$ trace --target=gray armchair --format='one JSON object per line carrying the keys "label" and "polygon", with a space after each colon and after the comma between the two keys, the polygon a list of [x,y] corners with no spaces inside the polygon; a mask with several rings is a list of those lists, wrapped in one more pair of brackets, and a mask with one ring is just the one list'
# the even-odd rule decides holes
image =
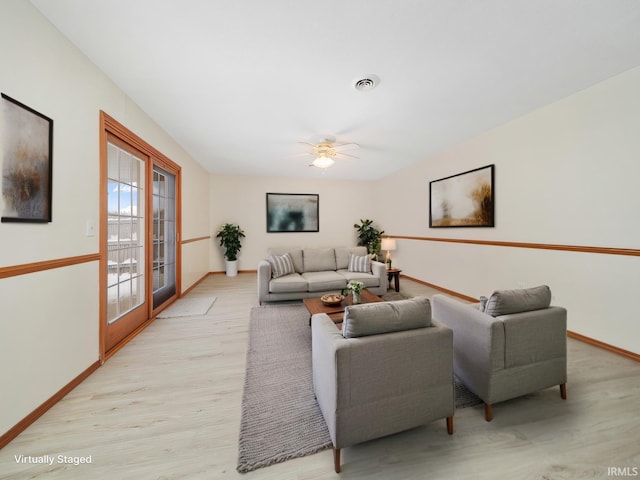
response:
{"label": "gray armchair", "polygon": [[357,305],[347,307],[341,332],[326,314],[316,314],[312,318],[313,382],[317,400],[329,429],[334,448],[334,465],[336,473],[340,472],[340,449],[352,445],[399,432],[445,418],[449,434],[453,434],[454,395],[453,374],[453,341],[451,329],[432,323],[429,299],[419,297],[409,300]]}
{"label": "gray armchair", "polygon": [[566,312],[564,308],[550,306],[551,294],[547,286],[528,289],[496,291],[487,301],[486,306],[461,303],[443,295],[433,295],[432,302],[434,318],[454,331],[454,371],[457,377],[485,403],[485,420],[492,421],[492,404],[556,385],[560,386],[561,397],[566,400],[567,362],[566,335]]}

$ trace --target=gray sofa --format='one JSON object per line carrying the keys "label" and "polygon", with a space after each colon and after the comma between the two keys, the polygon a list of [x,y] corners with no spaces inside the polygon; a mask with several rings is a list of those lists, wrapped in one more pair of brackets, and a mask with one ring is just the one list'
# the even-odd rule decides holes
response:
{"label": "gray sofa", "polygon": [[362,442],[396,433],[445,418],[449,434],[453,434],[454,394],[453,371],[453,335],[450,329],[432,322],[430,303],[426,296],[405,300],[355,305],[346,308],[341,332],[326,314],[317,314],[312,317],[312,346],[313,384],[318,403],[328,426],[334,449],[334,465],[336,472],[340,471],[340,449]]}
{"label": "gray sofa", "polygon": [[567,311],[561,307],[550,306],[551,293],[547,285],[530,289],[504,290],[495,292],[481,304],[465,304],[443,295],[434,295],[432,299],[433,315],[435,319],[453,330],[454,342],[454,372],[461,382],[485,402],[485,420],[492,421],[492,404],[544,389],[559,384],[562,399],[566,399],[567,363],[566,330]]}
{"label": "gray sofa", "polygon": [[[387,292],[388,286],[388,280],[385,266],[382,262],[372,261],[366,271],[350,271],[350,260],[352,255],[361,258],[367,255],[366,247],[341,247],[339,248],[273,248],[268,251],[268,258],[259,262],[257,274],[257,283],[259,303],[265,302],[301,299],[311,297],[319,297],[327,293],[335,293],[340,291],[345,287],[349,280],[357,280],[362,281],[367,289],[375,295],[381,295]],[[294,266],[291,272],[280,276],[275,275],[273,262],[288,253]]]}

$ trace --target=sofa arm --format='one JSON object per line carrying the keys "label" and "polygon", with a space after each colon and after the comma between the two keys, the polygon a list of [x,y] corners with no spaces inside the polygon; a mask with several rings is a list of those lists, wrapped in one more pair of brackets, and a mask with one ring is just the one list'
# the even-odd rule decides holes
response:
{"label": "sofa arm", "polygon": [[503,321],[485,314],[474,307],[442,295],[434,295],[431,300],[433,318],[452,329],[454,340],[454,369],[456,373],[465,384],[481,398],[490,398],[490,393],[488,389],[489,379],[493,373],[505,369],[504,360],[505,337]]}
{"label": "sofa arm", "polygon": [[377,261],[371,261],[371,267],[373,276],[379,278],[379,287],[385,287],[385,292],[388,287],[388,281],[386,268],[385,264]]}
{"label": "sofa arm", "polygon": [[265,260],[261,260],[258,265],[257,278],[258,299],[260,304],[268,298],[269,292],[269,283],[271,279],[272,275],[271,268],[271,264]]}
{"label": "sofa arm", "polygon": [[334,446],[337,445],[336,432],[337,388],[337,373],[336,350],[338,346],[345,341],[333,321],[325,314],[317,314],[312,316],[311,323],[312,327],[312,367],[314,391],[320,408],[327,424]]}
{"label": "sofa arm", "polygon": [[561,307],[549,307],[549,308],[500,316],[496,317],[503,322],[505,333],[505,367],[509,368],[557,359],[566,358],[567,354],[566,334],[567,322],[567,310]]}

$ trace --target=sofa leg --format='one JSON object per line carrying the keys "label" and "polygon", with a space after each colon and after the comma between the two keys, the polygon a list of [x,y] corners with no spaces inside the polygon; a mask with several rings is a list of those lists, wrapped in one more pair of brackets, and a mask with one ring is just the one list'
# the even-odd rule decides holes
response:
{"label": "sofa leg", "polygon": [[448,416],[450,417],[446,417],[446,421],[447,429],[448,434],[451,435],[454,433],[453,420],[453,416]]}
{"label": "sofa leg", "polygon": [[564,400],[566,400],[567,396],[566,391],[566,383],[564,384],[560,384],[560,388],[561,398]]}
{"label": "sofa leg", "polygon": [[492,404],[489,404],[485,403],[485,419],[487,422],[491,422],[492,420]]}
{"label": "sofa leg", "polygon": [[334,468],[336,473],[340,473],[341,469],[340,462],[341,464],[340,455],[340,450],[339,448],[335,448],[333,449],[334,463]]}

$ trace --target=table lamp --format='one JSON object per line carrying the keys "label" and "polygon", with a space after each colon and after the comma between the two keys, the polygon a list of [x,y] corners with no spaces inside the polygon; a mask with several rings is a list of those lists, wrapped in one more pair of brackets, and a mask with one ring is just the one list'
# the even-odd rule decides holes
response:
{"label": "table lamp", "polygon": [[391,238],[383,238],[381,244],[381,249],[387,251],[386,255],[385,262],[387,269],[391,269],[391,263],[392,263],[390,251],[396,250],[396,244],[395,239]]}

